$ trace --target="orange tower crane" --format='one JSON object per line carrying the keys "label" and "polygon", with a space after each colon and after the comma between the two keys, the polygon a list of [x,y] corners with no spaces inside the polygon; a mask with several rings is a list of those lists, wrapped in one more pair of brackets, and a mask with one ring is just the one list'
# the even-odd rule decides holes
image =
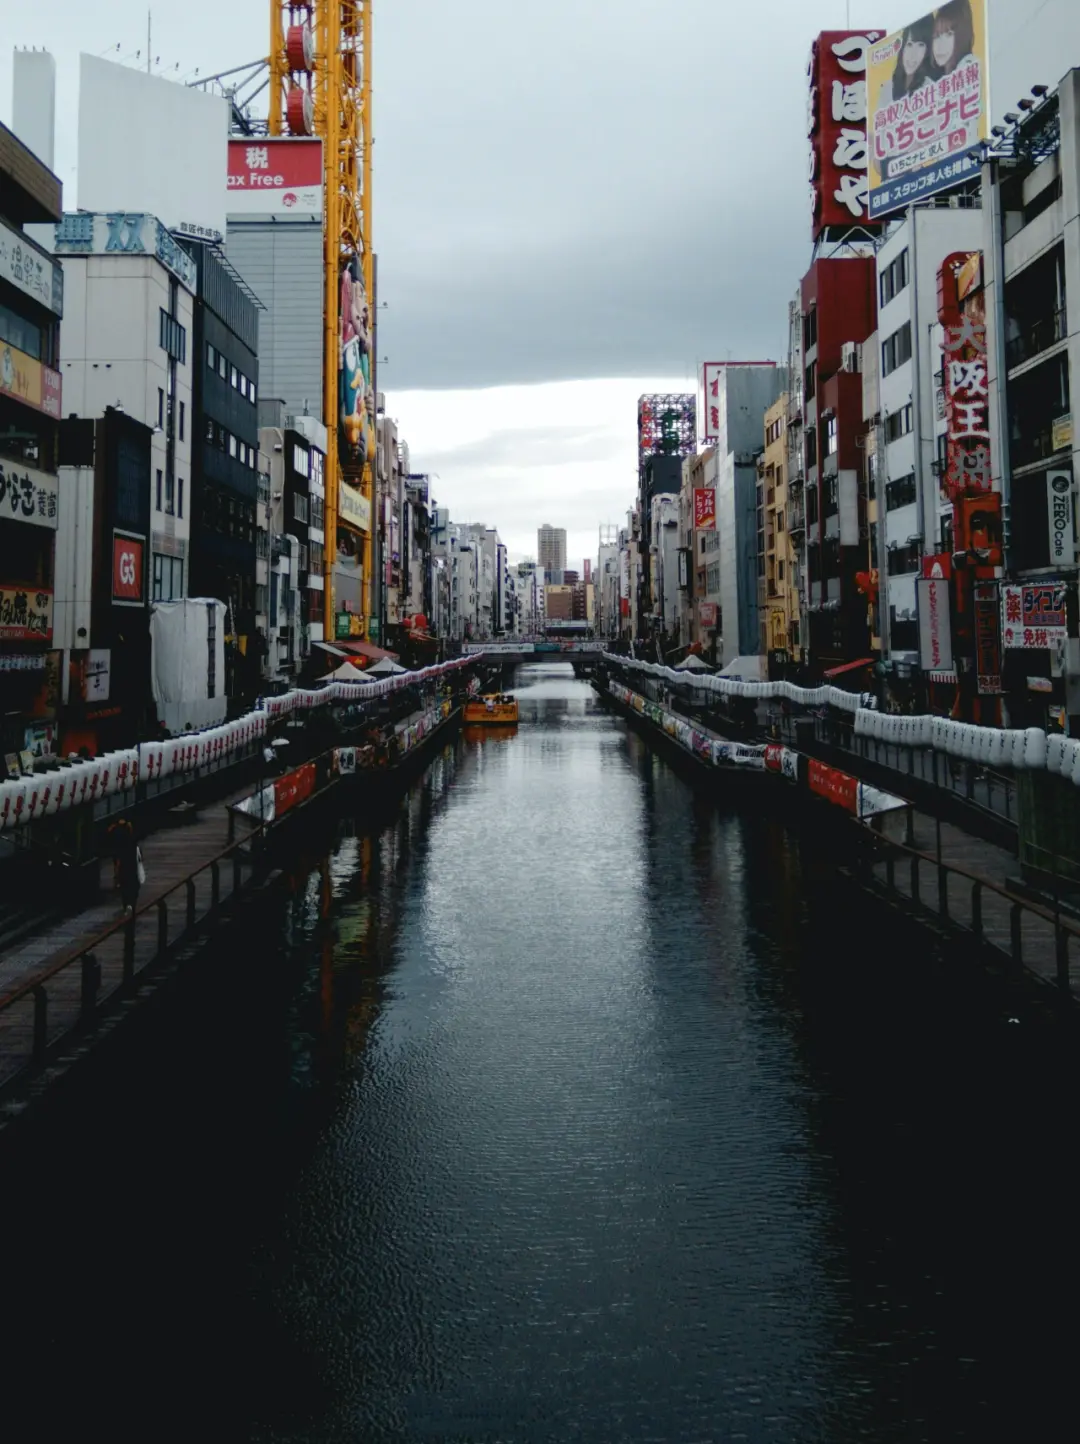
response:
{"label": "orange tower crane", "polygon": [[331,641],[335,634],[334,569],[342,482],[361,491],[363,504],[350,510],[350,521],[362,534],[363,629],[367,636],[373,607],[372,573],[376,450],[373,337],[374,278],[372,242],[371,88],[372,0],[308,0],[308,4],[271,0],[271,28],[269,134],[316,136],[322,140],[324,179],[324,316],[323,417],[327,430],[325,521],[324,637]]}

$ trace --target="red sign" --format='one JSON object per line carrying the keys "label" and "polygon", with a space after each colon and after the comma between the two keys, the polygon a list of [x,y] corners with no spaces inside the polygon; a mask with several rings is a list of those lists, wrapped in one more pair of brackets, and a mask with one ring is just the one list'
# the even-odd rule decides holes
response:
{"label": "red sign", "polygon": [[993,583],[977,583],[974,588],[973,603],[976,670],[978,678],[978,693],[985,695],[999,695],[1002,691],[1002,680],[1000,614],[997,586]]}
{"label": "red sign", "polygon": [[699,619],[702,626],[707,627],[715,627],[717,624],[717,604],[703,601],[699,603]]}
{"label": "red sign", "polygon": [[854,814],[857,812],[858,789],[858,779],[811,758],[808,773],[810,790],[816,794]]}
{"label": "red sign", "polygon": [[716,530],[716,494],[714,489],[708,488],[695,488],[693,493],[694,505],[694,529]]}
{"label": "red sign", "polygon": [[809,71],[810,84],[809,131],[811,150],[812,236],[816,239],[826,228],[869,225],[869,157],[866,84],[867,52],[871,44],[883,37],[883,30],[864,31],[831,31],[820,34],[812,47]]}
{"label": "red sign", "polygon": [[274,817],[278,817],[311,796],[315,789],[316,771],[314,763],[308,763],[274,780]]}
{"label": "red sign", "polygon": [[143,575],[144,541],[114,532],[113,541],[112,586],[112,600],[131,603],[143,603]]}
{"label": "red sign", "polygon": [[944,385],[947,428],[946,471],[941,487],[951,501],[964,493],[989,491],[992,484],[990,458],[988,362],[983,298],[980,292],[971,297],[968,306],[961,310],[959,280],[980,254],[957,252],[945,258],[938,273],[938,317],[945,330]]}
{"label": "red sign", "polygon": [[228,142],[228,211],[233,212],[279,212],[291,214],[322,214],[322,149],[320,140],[260,136]]}
{"label": "red sign", "polygon": [[922,560],[922,577],[926,579],[950,579],[952,572],[952,558],[951,553],[945,552],[925,555]]}
{"label": "red sign", "polygon": [[775,772],[782,771],[784,754],[787,749],[782,744],[767,744],[764,753],[765,766],[767,770]]}

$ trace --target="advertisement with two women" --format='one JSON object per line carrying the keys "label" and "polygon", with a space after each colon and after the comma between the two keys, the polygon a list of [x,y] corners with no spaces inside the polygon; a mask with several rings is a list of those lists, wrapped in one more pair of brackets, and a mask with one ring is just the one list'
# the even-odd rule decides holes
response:
{"label": "advertisement with two women", "polygon": [[987,51],[986,0],[949,0],[869,49],[867,70],[870,166],[870,219],[876,219],[964,182],[978,174],[979,162],[968,155],[987,135],[989,101]]}

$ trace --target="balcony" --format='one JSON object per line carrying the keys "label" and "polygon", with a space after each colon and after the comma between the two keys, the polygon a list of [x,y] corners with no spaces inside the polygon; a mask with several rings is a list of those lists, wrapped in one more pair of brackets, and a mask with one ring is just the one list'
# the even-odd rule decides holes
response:
{"label": "balcony", "polygon": [[1006,343],[1006,357],[1007,369],[1011,371],[1036,357],[1067,338],[1067,321],[1066,310],[1063,306],[1058,311],[1031,324]]}
{"label": "balcony", "polygon": [[1019,468],[1046,460],[1058,453],[1070,450],[1072,443],[1072,421],[1070,413],[1064,413],[1053,420],[1033,427],[1019,437],[1014,438],[1011,447],[1011,460],[1014,468]]}
{"label": "balcony", "polygon": [[805,509],[802,494],[789,501],[786,510],[786,522],[788,533],[794,535],[805,532]]}

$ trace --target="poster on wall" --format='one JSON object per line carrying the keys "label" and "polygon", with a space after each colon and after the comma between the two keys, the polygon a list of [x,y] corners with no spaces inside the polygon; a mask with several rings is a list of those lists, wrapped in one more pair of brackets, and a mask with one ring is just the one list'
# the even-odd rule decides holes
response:
{"label": "poster on wall", "polygon": [[375,401],[371,378],[371,320],[370,307],[360,258],[354,255],[343,267],[341,278],[339,355],[339,420],[341,465],[345,474],[359,475],[374,452]]}
{"label": "poster on wall", "polygon": [[870,168],[869,215],[876,220],[979,175],[979,162],[968,154],[987,138],[988,102],[986,0],[948,0],[870,47],[867,68]]}

